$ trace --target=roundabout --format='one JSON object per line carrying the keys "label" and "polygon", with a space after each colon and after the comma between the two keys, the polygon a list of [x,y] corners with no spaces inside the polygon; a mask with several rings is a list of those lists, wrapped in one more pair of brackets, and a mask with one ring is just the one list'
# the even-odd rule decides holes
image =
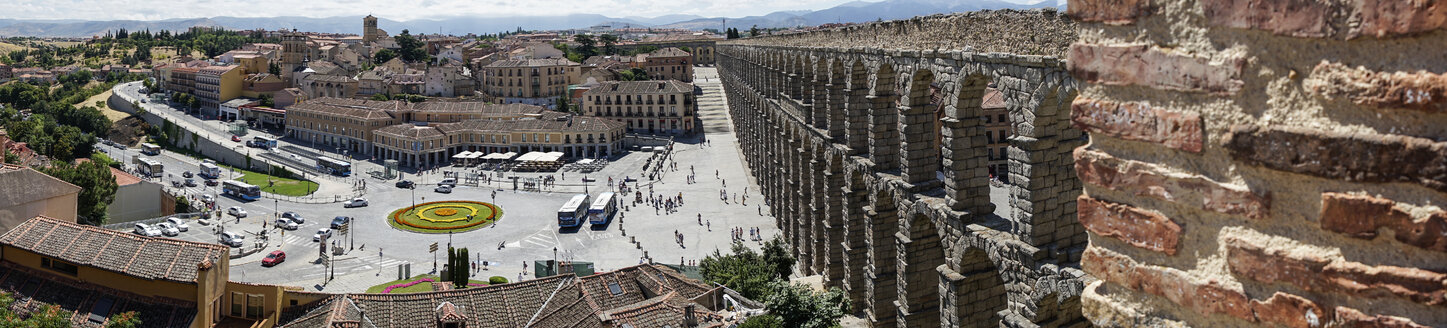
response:
{"label": "roundabout", "polygon": [[482,202],[454,200],[429,202],[401,208],[392,212],[388,216],[388,222],[392,227],[403,230],[422,233],[456,233],[474,230],[494,223],[502,217],[502,210],[494,204]]}

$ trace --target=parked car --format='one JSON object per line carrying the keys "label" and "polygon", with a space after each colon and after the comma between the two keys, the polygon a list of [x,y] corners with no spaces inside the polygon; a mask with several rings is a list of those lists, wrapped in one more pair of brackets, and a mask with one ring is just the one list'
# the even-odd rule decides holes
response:
{"label": "parked car", "polygon": [[232,247],[241,247],[244,242],[244,236],[228,231],[226,231],[219,235],[219,240],[221,244],[226,245]]}
{"label": "parked car", "polygon": [[275,225],[280,228],[288,230],[295,230],[299,228],[299,224],[295,222],[288,218],[282,217],[275,220]]}
{"label": "parked car", "polygon": [[330,238],[332,234],[332,230],[324,228],[318,230],[316,234],[314,234],[313,239],[314,242],[320,242],[323,236]]}
{"label": "parked car", "polygon": [[206,179],[205,178],[204,183],[206,186],[215,186],[219,185],[219,182],[215,179]]}
{"label": "parked car", "polygon": [[443,178],[437,185],[442,186],[455,187],[457,182],[456,183],[456,178]]}
{"label": "parked car", "polygon": [[191,178],[193,177],[193,173],[189,171],[184,171],[182,175],[185,178]]}
{"label": "parked car", "polygon": [[363,198],[356,198],[344,203],[344,207],[346,208],[359,207],[363,207],[368,206],[368,201]]}
{"label": "parked car", "polygon": [[338,229],[343,225],[351,221],[351,218],[346,216],[336,216],[331,222],[330,227],[333,229]]}
{"label": "parked car", "polygon": [[180,230],[168,222],[155,223],[154,227],[160,231],[163,235],[168,236],[176,236],[180,234]]}
{"label": "parked car", "polygon": [[215,202],[215,196],[208,194],[202,194],[201,197],[202,201],[209,204]]}
{"label": "parked car", "polygon": [[401,188],[410,189],[415,188],[415,183],[409,180],[401,180],[396,183],[396,187]]}
{"label": "parked car", "polygon": [[231,138],[231,140],[234,142],[240,142],[241,140],[242,139],[238,136],[234,135]]}
{"label": "parked car", "polygon": [[234,205],[233,207],[228,208],[228,214],[238,218],[243,218],[247,216],[247,212],[243,209]]}
{"label": "parked car", "polygon": [[194,179],[190,178],[187,178],[185,181],[184,185],[188,187],[194,187],[198,186]]}
{"label": "parked car", "polygon": [[159,236],[163,233],[160,230],[152,226],[142,223],[135,223],[133,232],[137,234],[142,236],[153,237]]}
{"label": "parked car", "polygon": [[299,224],[305,223],[304,218],[298,213],[289,211],[283,213],[282,216],[283,218],[287,218]]}
{"label": "parked car", "polygon": [[441,193],[451,193],[453,188],[445,185],[442,185],[435,188],[434,187],[434,192]]}
{"label": "parked car", "polygon": [[284,251],[276,250],[268,254],[261,262],[262,266],[274,266],[286,260],[286,255]]}
{"label": "parked car", "polygon": [[[175,217],[171,217],[166,219],[166,223],[170,224],[176,228],[181,232],[185,232],[189,231],[189,227],[182,219]],[[208,194],[203,196],[209,196]]]}

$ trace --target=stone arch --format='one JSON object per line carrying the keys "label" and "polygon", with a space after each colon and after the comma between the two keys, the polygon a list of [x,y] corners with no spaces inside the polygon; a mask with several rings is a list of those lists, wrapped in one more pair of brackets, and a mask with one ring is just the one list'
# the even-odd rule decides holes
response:
{"label": "stone arch", "polygon": [[900,227],[895,241],[899,255],[897,263],[898,309],[899,326],[928,327],[939,326],[940,320],[939,308],[940,290],[939,284],[940,278],[937,268],[945,264],[946,255],[941,243],[940,235],[931,217],[911,208],[902,210],[901,216],[909,219],[899,221]]}
{"label": "stone arch", "polygon": [[846,115],[845,124],[846,146],[850,148],[852,155],[867,155],[869,150],[869,141],[870,103],[868,97],[870,90],[868,85],[869,75],[866,68],[860,60],[849,60],[847,74],[845,78],[847,82],[845,100],[844,98]]}
{"label": "stone arch", "polygon": [[893,171],[899,169],[898,162],[900,141],[898,133],[899,113],[894,103],[895,91],[895,78],[896,74],[891,63],[884,62],[879,64],[872,76],[871,96],[868,97],[870,104],[869,139],[869,149],[870,157],[876,167],[875,171]]}
{"label": "stone arch", "polygon": [[869,219],[868,227],[865,231],[867,243],[868,260],[865,267],[865,283],[868,288],[867,295],[872,295],[867,299],[864,311],[871,321],[886,326],[892,326],[897,313],[894,303],[898,295],[896,274],[898,253],[893,239],[898,230],[898,212],[896,208],[893,189],[881,186],[870,175],[865,182],[871,185],[870,205],[866,210],[866,215]]}
{"label": "stone arch", "polygon": [[901,152],[905,161],[901,165],[902,175],[906,182],[916,186],[928,187],[936,184],[936,173],[939,169],[939,143],[937,139],[940,128],[935,112],[938,106],[934,103],[932,86],[936,75],[927,69],[916,69],[907,84],[902,104],[898,109],[900,114]]}
{"label": "stone arch", "polygon": [[820,58],[824,65],[825,77],[825,85],[824,106],[826,120],[825,128],[831,141],[835,143],[846,143],[845,122],[847,108],[845,104],[847,85],[847,80],[842,63],[838,60],[827,60]]}
{"label": "stone arch", "polygon": [[950,264],[946,267],[941,267],[939,273],[941,296],[941,326],[950,327],[997,327],[1002,318],[997,314],[1006,309],[1008,304],[1004,282],[997,267],[984,249],[977,247],[958,245],[950,248],[959,250],[950,256]]}

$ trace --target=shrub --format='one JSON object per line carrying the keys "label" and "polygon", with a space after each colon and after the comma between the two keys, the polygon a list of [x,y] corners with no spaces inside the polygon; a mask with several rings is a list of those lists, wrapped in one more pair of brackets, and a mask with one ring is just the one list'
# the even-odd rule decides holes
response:
{"label": "shrub", "polygon": [[499,276],[493,276],[489,278],[489,285],[504,284],[508,283],[509,282],[505,277]]}

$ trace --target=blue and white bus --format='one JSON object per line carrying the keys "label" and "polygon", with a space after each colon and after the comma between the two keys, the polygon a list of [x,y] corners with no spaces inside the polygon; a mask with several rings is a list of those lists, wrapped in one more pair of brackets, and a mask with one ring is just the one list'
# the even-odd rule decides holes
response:
{"label": "blue and white bus", "polygon": [[586,216],[589,196],[586,194],[579,194],[572,198],[559,209],[558,214],[559,226],[565,228],[573,228],[581,226],[584,222],[583,214]]}
{"label": "blue and white bus", "polygon": [[249,144],[249,146],[266,149],[271,149],[277,147],[277,140],[278,139],[264,136],[255,136]]}
{"label": "blue and white bus", "polygon": [[200,165],[200,169],[198,175],[204,178],[211,179],[218,179],[222,169],[211,160],[204,160]]}
{"label": "blue and white bus", "polygon": [[592,203],[587,212],[590,224],[596,226],[605,225],[609,223],[616,213],[617,209],[617,202],[614,192],[603,192]]}
{"label": "blue and white bus", "polygon": [[240,199],[250,201],[260,199],[260,188],[257,186],[234,180],[227,180],[222,183],[223,194],[231,196]]}
{"label": "blue and white bus", "polygon": [[322,156],[319,156],[316,163],[317,169],[320,172],[346,177],[351,174],[351,163]]}

